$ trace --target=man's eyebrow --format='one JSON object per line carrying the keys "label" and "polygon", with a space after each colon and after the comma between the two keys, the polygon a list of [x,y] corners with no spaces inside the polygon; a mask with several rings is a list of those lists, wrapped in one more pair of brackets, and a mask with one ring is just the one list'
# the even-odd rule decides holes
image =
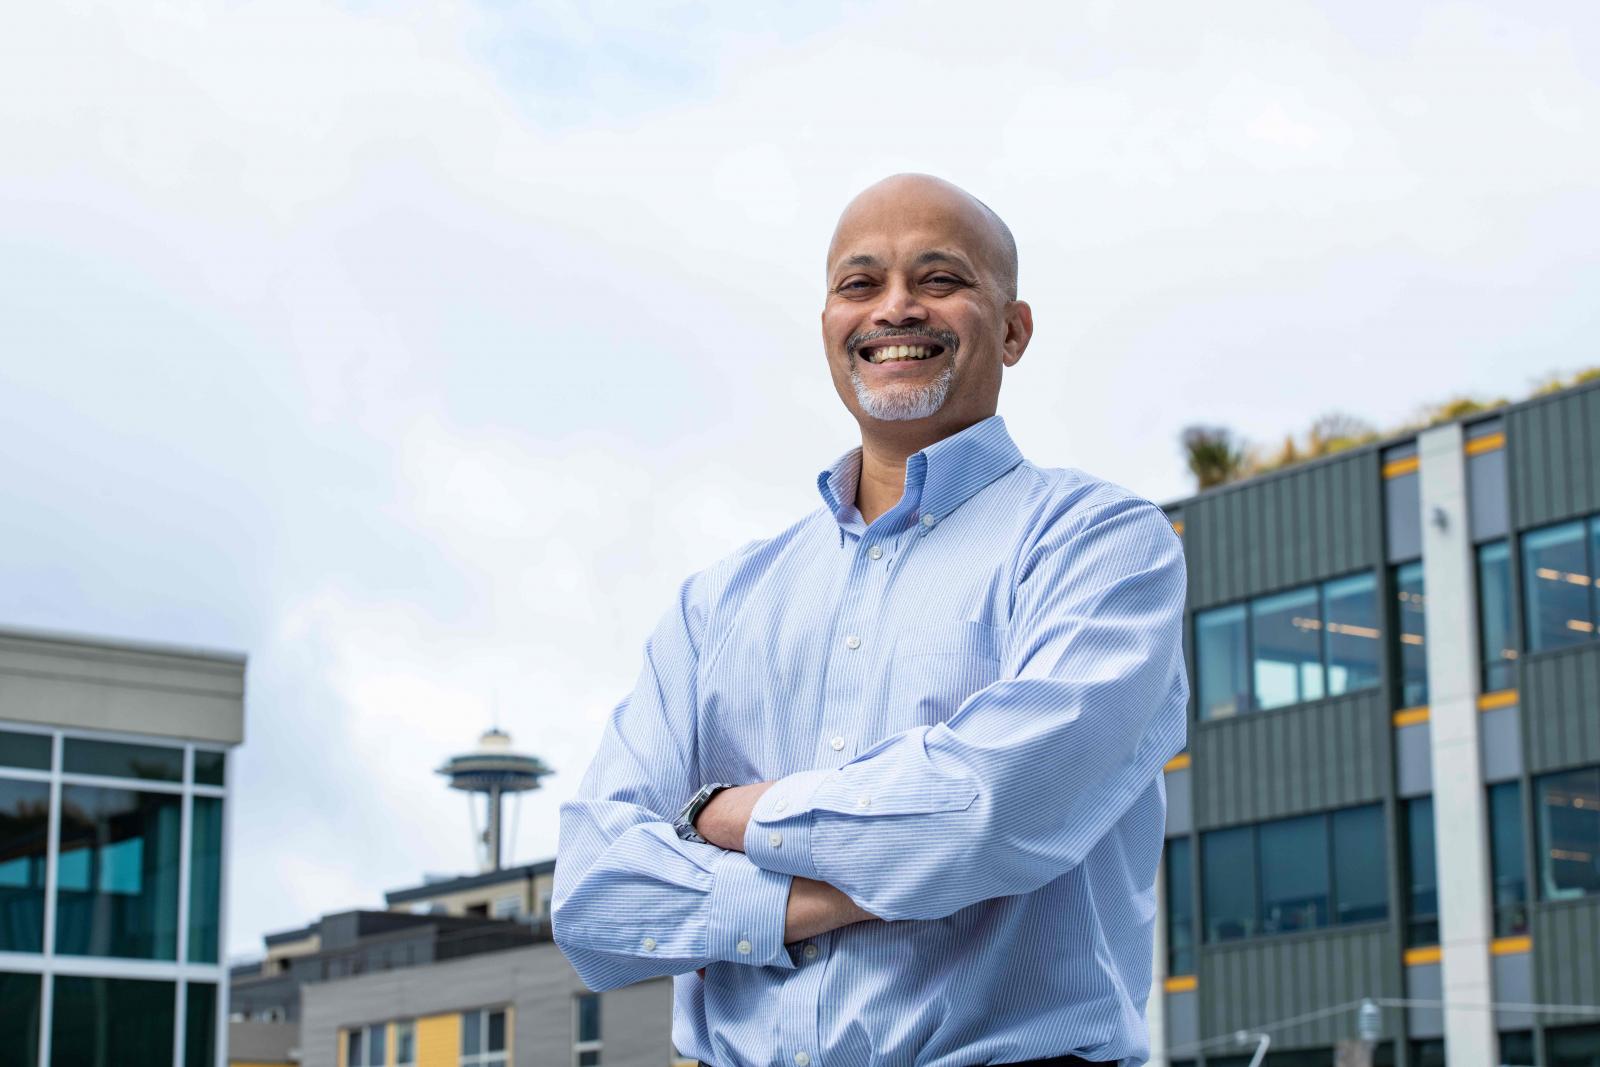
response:
{"label": "man's eyebrow", "polygon": [[972,268],[965,258],[954,252],[936,249],[930,249],[919,254],[914,261],[916,266],[923,266],[931,263],[946,262],[971,270]]}
{"label": "man's eyebrow", "polygon": [[835,269],[840,269],[848,267],[856,267],[877,268],[881,266],[880,261],[870,254],[859,253],[849,257],[838,264]]}

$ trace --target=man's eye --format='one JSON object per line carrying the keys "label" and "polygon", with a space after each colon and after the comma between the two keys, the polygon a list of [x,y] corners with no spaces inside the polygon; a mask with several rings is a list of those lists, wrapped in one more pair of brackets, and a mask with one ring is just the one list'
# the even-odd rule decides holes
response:
{"label": "man's eye", "polygon": [[932,276],[925,280],[925,284],[937,286],[957,286],[963,284],[960,279],[950,275],[941,274]]}
{"label": "man's eye", "polygon": [[870,288],[872,283],[865,279],[855,278],[857,279],[850,279],[840,284],[837,288],[840,292]]}

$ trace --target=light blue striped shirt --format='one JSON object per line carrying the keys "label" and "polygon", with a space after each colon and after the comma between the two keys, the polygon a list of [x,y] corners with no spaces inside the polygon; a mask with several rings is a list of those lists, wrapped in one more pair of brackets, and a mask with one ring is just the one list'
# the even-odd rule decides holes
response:
{"label": "light blue striped shirt", "polygon": [[[1184,747],[1187,685],[1181,644],[1185,573],[1180,542],[1157,506],[1076,470],[1041,469],[1024,460],[997,416],[910,456],[901,502],[868,526],[853,506],[861,453],[853,450],[818,478],[825,508],[690,578],[648,643],[634,693],[616,708],[576,798],[563,806],[554,903],[555,937],[582,978],[601,991],[659,975],[676,975],[673,1041],[682,1053],[722,1067],[966,1067],[1072,1053],[1094,1060],[1142,1062],[1165,802],[1162,765]],[[679,839],[670,821],[702,783],[778,781],[758,802],[741,853]],[[782,936],[791,875],[828,881],[881,918],[786,946]]]}

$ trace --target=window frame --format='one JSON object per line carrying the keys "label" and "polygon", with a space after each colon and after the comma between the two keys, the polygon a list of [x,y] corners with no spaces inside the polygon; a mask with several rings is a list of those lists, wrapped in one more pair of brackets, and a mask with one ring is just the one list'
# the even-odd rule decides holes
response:
{"label": "window frame", "polygon": [[[498,1006],[467,1010],[460,1013],[462,1038],[458,1061],[459,1067],[510,1067],[512,1050],[511,1011],[509,1005],[503,1004]],[[490,1017],[497,1014],[503,1016],[504,1048],[497,1050],[489,1050]],[[468,1020],[476,1018],[479,1029],[478,1038],[479,1052],[469,1054],[465,1050],[465,1038]]]}
{"label": "window frame", "polygon": [[[1600,515],[1585,514],[1520,531],[1517,535],[1516,558],[1507,560],[1519,586],[1515,591],[1520,604],[1517,638],[1523,652],[1530,655],[1552,654],[1593,645],[1600,637],[1600,586],[1596,585],[1596,561],[1595,557],[1596,529],[1600,522]],[[1533,609],[1532,574],[1535,559],[1529,555],[1528,541],[1560,529],[1576,525],[1579,534],[1577,541],[1584,556],[1586,609],[1588,630],[1578,632],[1585,635],[1567,643],[1537,648],[1533,637],[1537,627],[1536,613]]]}
{"label": "window frame", "polygon": [[[1395,675],[1394,657],[1386,650],[1386,642],[1398,641],[1395,622],[1384,609],[1385,594],[1393,589],[1392,576],[1374,567],[1364,567],[1319,579],[1215,604],[1191,612],[1187,627],[1186,639],[1193,650],[1195,719],[1201,725],[1231,721],[1247,716],[1270,714],[1379,690]],[[1309,590],[1315,594],[1318,621],[1317,652],[1321,678],[1321,694],[1268,708],[1258,708],[1256,618],[1256,605],[1262,601]],[[1375,677],[1372,684],[1332,693],[1329,685],[1328,618],[1327,587],[1358,578],[1370,579],[1377,624],[1380,630],[1377,640]],[[1200,636],[1201,616],[1243,609],[1246,698],[1243,709],[1232,715],[1208,718],[1201,695],[1204,685]]]}
{"label": "window frame", "polygon": [[[583,1067],[584,1056],[592,1052],[595,1056],[593,1064],[597,1065],[603,1063],[603,1007],[602,994],[589,992],[575,994],[572,999],[572,1055],[571,1060],[573,1067]],[[582,1010],[583,1002],[591,1000],[595,1003],[598,1035],[592,1039],[580,1039]]]}
{"label": "window frame", "polygon": [[[1356,928],[1390,922],[1395,911],[1391,893],[1386,891],[1383,916],[1339,922],[1339,880],[1335,840],[1334,817],[1341,812],[1375,809],[1379,815],[1378,824],[1383,829],[1384,880],[1387,887],[1390,878],[1387,836],[1391,832],[1382,802],[1346,806],[1209,830],[1200,834],[1198,869],[1202,889],[1198,918],[1199,946],[1227,946],[1260,940],[1319,935],[1339,928]],[[1323,838],[1327,859],[1327,921],[1322,925],[1279,931],[1266,931],[1265,898],[1262,876],[1260,830],[1264,826],[1290,822],[1308,818],[1320,818],[1323,823]],[[1253,900],[1252,933],[1232,938],[1212,938],[1211,919],[1205,864],[1208,851],[1204,840],[1212,834],[1242,831],[1249,831],[1249,853],[1252,869],[1249,881]]]}

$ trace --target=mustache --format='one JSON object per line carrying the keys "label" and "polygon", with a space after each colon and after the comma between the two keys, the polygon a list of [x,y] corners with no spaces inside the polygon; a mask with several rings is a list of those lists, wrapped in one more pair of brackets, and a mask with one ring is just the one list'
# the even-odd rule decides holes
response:
{"label": "mustache", "polygon": [[845,346],[848,353],[852,356],[857,356],[861,347],[878,342],[900,338],[930,338],[952,355],[959,346],[959,339],[955,333],[947,329],[935,328],[881,328],[854,334],[847,339]]}

